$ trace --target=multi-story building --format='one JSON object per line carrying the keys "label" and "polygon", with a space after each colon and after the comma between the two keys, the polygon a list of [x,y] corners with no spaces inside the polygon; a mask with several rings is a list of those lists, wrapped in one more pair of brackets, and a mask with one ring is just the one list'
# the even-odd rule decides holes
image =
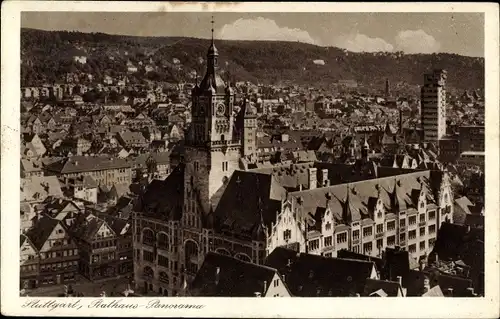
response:
{"label": "multi-story building", "polygon": [[447,72],[444,70],[434,70],[433,73],[424,75],[424,84],[421,88],[421,123],[424,134],[424,141],[434,143],[437,145],[439,140],[446,134],[446,86]]}
{"label": "multi-story building", "polygon": [[77,247],[74,241],[70,236],[62,221],[48,216],[44,216],[36,222],[34,226],[27,231],[26,236],[30,240],[33,245],[35,250],[39,252],[39,270],[35,286],[41,286],[55,284],[71,283],[75,281],[77,274],[79,256]]}
{"label": "multi-story building", "polygon": [[116,253],[117,265],[116,274],[119,276],[129,276],[133,275],[134,268],[133,263],[133,252],[132,229],[130,221],[122,218],[108,215],[99,216],[104,219],[109,226],[117,235]]}
{"label": "multi-story building", "polygon": [[105,155],[103,156],[73,156],[52,164],[47,167],[46,168],[47,173],[63,178],[75,178],[85,176],[91,176],[99,185],[103,185],[110,187],[114,184],[130,184],[132,180],[132,174],[131,163],[126,160]]}
{"label": "multi-story building", "polygon": [[39,270],[39,262],[40,262],[38,250],[36,248],[29,238],[25,235],[20,235],[20,283],[21,281],[20,289],[28,289],[36,287],[38,278]]}
{"label": "multi-story building", "polygon": [[[238,170],[243,154],[241,127],[233,119],[233,90],[224,84],[217,72],[218,53],[213,41],[208,52],[208,64],[205,79],[192,90],[192,124],[185,141],[184,159],[164,181],[153,180],[137,202],[133,220],[135,290],[143,294],[182,295],[184,281],[189,285],[202,264],[206,254],[211,251],[256,264],[263,264],[266,258],[276,247],[293,246],[299,251],[334,257],[339,250],[348,249],[376,256],[386,247],[397,245],[409,249],[414,256],[422,256],[431,250],[435,236],[441,222],[452,218],[453,201],[447,175],[439,171],[400,172],[388,177],[376,177],[377,168],[367,160],[369,147],[362,147],[363,159],[358,166],[367,173],[351,175],[356,166],[344,165],[342,171],[333,166],[331,176],[326,168],[307,163],[278,169],[245,171]],[[291,175],[290,171],[300,171],[300,175]],[[331,187],[330,180],[338,180]],[[347,184],[352,179],[357,181]]]}
{"label": "multi-story building", "polygon": [[378,257],[386,247],[399,246],[405,248],[416,258],[430,253],[434,244],[436,232],[442,222],[451,220],[453,208],[452,191],[446,174],[434,171],[421,171],[413,173],[386,177],[290,193],[288,201],[291,209],[284,210],[278,215],[268,238],[268,251],[298,241],[307,253],[335,257],[338,250],[347,249],[355,252]]}
{"label": "multi-story building", "polygon": [[[234,171],[238,168],[242,152],[241,134],[242,128],[235,124],[233,112],[234,100],[233,88],[225,84],[218,72],[218,52],[213,41],[207,53],[207,69],[203,80],[192,89],[192,120],[190,131],[186,134],[183,158],[184,162],[175,169],[164,182],[154,181],[149,186],[149,191],[142,197],[139,212],[134,220],[135,280],[142,293],[154,292],[166,295],[175,295],[180,293],[180,284],[186,275],[192,280],[202,262],[209,245],[207,238],[211,231],[204,228],[209,220],[209,216],[212,209],[212,198],[228,181]],[[252,244],[247,244],[248,255],[252,255]],[[150,206],[158,204],[157,209]],[[159,188],[164,189],[158,194]]]}
{"label": "multi-story building", "polygon": [[484,126],[479,126],[473,125],[475,126],[469,125],[471,126],[463,126],[459,127],[460,151],[461,153],[470,151],[475,152],[485,152],[485,130]]}
{"label": "multi-story building", "polygon": [[117,276],[118,270],[116,265],[118,260],[117,255],[117,235],[110,227],[105,220],[97,217],[91,214],[80,214],[70,229],[71,234],[75,239],[80,253],[79,270],[82,275],[91,280],[98,280],[106,278],[112,278]]}

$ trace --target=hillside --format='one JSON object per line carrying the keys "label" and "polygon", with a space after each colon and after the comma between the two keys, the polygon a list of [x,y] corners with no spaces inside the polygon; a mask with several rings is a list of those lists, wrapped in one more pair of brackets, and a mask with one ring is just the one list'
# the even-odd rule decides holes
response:
{"label": "hillside", "polygon": [[[249,41],[222,41],[218,40],[216,44],[219,49],[222,69],[232,81],[247,80],[257,83],[271,83],[288,82],[300,84],[313,83],[327,85],[342,79],[352,79],[362,83],[382,87],[386,77],[393,83],[405,82],[411,85],[421,85],[424,73],[436,68],[442,68],[448,71],[448,84],[458,89],[475,88],[484,88],[484,59],[448,54],[427,54],[407,55],[400,53],[354,53],[332,47],[322,47],[295,42]],[[140,82],[146,79],[161,81],[177,81],[193,79],[195,69],[199,73],[203,72],[203,63],[210,40],[190,38],[168,37],[140,37],[60,31],[45,31],[30,29],[21,29],[21,80],[23,86],[36,85],[45,82],[60,82],[68,72],[93,74],[95,80],[101,80],[104,75],[119,77],[127,73],[127,62],[139,66],[139,71],[129,77],[132,82]],[[84,66],[72,61],[74,50],[83,51],[87,57],[87,62]],[[155,70],[147,72],[143,69],[147,64]],[[324,60],[324,65],[312,63],[315,60]]]}

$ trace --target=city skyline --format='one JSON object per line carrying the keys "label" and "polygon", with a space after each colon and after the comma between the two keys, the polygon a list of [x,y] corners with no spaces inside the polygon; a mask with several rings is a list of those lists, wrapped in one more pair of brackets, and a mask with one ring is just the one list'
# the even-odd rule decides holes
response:
{"label": "city skyline", "polygon": [[134,12],[119,13],[115,12],[24,12],[21,17],[21,27],[47,30],[61,30],[87,32],[101,32],[111,34],[142,36],[176,36],[202,38],[210,38],[211,16],[215,18],[215,37],[221,40],[248,40],[297,41],[326,47],[333,46],[356,52],[389,52],[402,51],[408,54],[429,53],[452,53],[467,56],[484,57],[484,16],[480,13],[260,13],[192,13],[174,12],[168,13]]}

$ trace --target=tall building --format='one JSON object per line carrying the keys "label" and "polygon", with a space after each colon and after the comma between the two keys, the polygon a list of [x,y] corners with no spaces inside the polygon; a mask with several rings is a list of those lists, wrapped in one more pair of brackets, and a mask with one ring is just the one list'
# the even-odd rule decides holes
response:
{"label": "tall building", "polygon": [[[185,137],[183,162],[175,168],[165,181],[154,180],[139,201],[134,220],[134,247],[135,251],[134,266],[135,280],[140,293],[152,293],[166,295],[183,295],[182,283],[191,281],[201,265],[204,257],[215,243],[209,239],[213,234],[213,212],[216,200],[227,185],[232,174],[238,167],[243,154],[249,155],[256,149],[249,143],[255,143],[256,118],[250,106],[241,108],[240,113],[235,114],[234,103],[234,92],[230,85],[225,83],[219,73],[219,54],[212,37],[212,41],[207,54],[207,66],[205,75],[201,82],[192,89],[192,120],[190,128]],[[248,138],[242,143],[243,135]],[[248,249],[253,247],[251,242]]]}
{"label": "tall building", "polygon": [[434,70],[433,73],[424,75],[424,84],[421,89],[421,123],[424,134],[424,142],[429,142],[433,143],[437,146],[438,142],[446,133],[446,86],[447,72],[444,70]]}

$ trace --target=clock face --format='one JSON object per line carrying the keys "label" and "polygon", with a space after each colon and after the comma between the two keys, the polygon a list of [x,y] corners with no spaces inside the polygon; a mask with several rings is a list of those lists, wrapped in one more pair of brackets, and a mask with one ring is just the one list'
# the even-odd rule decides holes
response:
{"label": "clock face", "polygon": [[224,104],[220,103],[221,104],[218,104],[216,109],[217,115],[222,116],[225,114],[225,108]]}

